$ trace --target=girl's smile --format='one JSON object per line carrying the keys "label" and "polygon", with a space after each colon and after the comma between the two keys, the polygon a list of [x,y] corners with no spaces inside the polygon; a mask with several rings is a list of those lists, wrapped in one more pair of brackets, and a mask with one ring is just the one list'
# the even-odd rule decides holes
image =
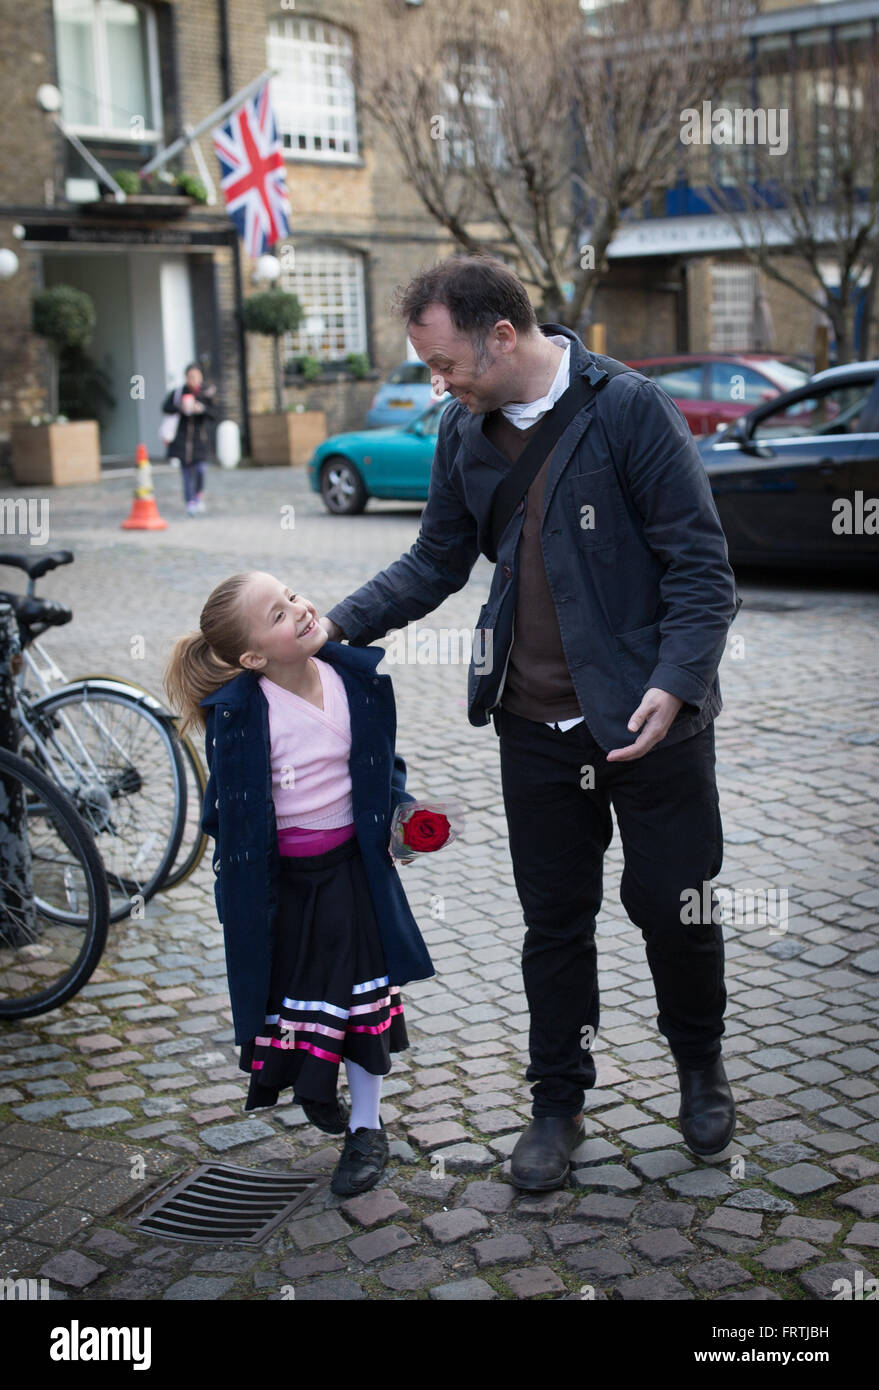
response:
{"label": "girl's smile", "polygon": [[241,657],[241,665],[260,672],[276,683],[308,699],[320,693],[315,684],[317,674],[311,659],[328,639],[326,630],[318,621],[318,612],[313,603],[274,577],[263,572],[252,572],[244,599],[250,639],[248,649]]}

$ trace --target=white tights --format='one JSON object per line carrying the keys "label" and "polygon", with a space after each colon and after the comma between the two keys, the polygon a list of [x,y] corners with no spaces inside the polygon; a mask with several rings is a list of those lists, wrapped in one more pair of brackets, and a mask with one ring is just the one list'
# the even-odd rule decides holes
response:
{"label": "white tights", "polygon": [[351,1099],[351,1115],[347,1126],[351,1132],[363,1127],[376,1130],[380,1128],[379,1109],[383,1076],[368,1073],[359,1064],[344,1058]]}

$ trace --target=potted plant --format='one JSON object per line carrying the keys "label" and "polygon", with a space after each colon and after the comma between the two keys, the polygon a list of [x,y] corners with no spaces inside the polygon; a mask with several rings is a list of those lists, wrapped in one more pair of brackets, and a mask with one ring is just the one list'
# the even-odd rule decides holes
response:
{"label": "potted plant", "polygon": [[202,180],[196,176],[185,172],[175,173],[165,170],[143,177],[135,170],[124,168],[113,170],[113,177],[129,200],[154,199],[164,197],[187,198],[202,204],[207,204],[207,191]]}
{"label": "potted plant", "polygon": [[274,464],[301,465],[307,463],[315,447],[326,438],[326,417],[323,411],[306,410],[286,411],[284,405],[280,340],[285,333],[295,331],[303,317],[303,309],[297,297],[276,287],[251,295],[242,305],[242,320],[245,330],[272,338],[276,411],[251,417],[251,459],[254,464]]}
{"label": "potted plant", "polygon": [[98,423],[95,419],[70,420],[59,413],[59,363],[64,355],[83,348],[91,339],[97,321],[93,303],[87,293],[70,286],[60,285],[36,293],[32,301],[32,330],[48,342],[50,353],[48,392],[49,412],[12,425],[12,469],[15,482],[60,485],[97,481],[100,476],[100,441]]}
{"label": "potted plant", "polygon": [[345,361],[349,371],[354,378],[360,380],[368,378],[370,370],[370,362],[367,354],[359,352],[351,352],[346,355]]}

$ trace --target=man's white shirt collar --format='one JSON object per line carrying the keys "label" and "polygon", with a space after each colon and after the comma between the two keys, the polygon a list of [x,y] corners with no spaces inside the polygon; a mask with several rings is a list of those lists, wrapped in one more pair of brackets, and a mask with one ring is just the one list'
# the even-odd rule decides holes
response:
{"label": "man's white shirt collar", "polygon": [[560,335],[547,335],[548,340],[564,347],[565,351],[552,384],[545,396],[535,401],[524,403],[511,403],[500,408],[506,419],[518,428],[523,429],[528,428],[549,411],[569,385],[571,346],[570,340]]}

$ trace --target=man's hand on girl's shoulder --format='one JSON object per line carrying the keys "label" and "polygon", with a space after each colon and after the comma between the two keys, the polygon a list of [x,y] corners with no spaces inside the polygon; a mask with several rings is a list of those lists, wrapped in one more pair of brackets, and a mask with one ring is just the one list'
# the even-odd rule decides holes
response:
{"label": "man's hand on girl's shoulder", "polygon": [[343,641],[344,635],[341,629],[333,620],[325,616],[317,618],[319,623],[327,633],[330,640],[339,641]]}

